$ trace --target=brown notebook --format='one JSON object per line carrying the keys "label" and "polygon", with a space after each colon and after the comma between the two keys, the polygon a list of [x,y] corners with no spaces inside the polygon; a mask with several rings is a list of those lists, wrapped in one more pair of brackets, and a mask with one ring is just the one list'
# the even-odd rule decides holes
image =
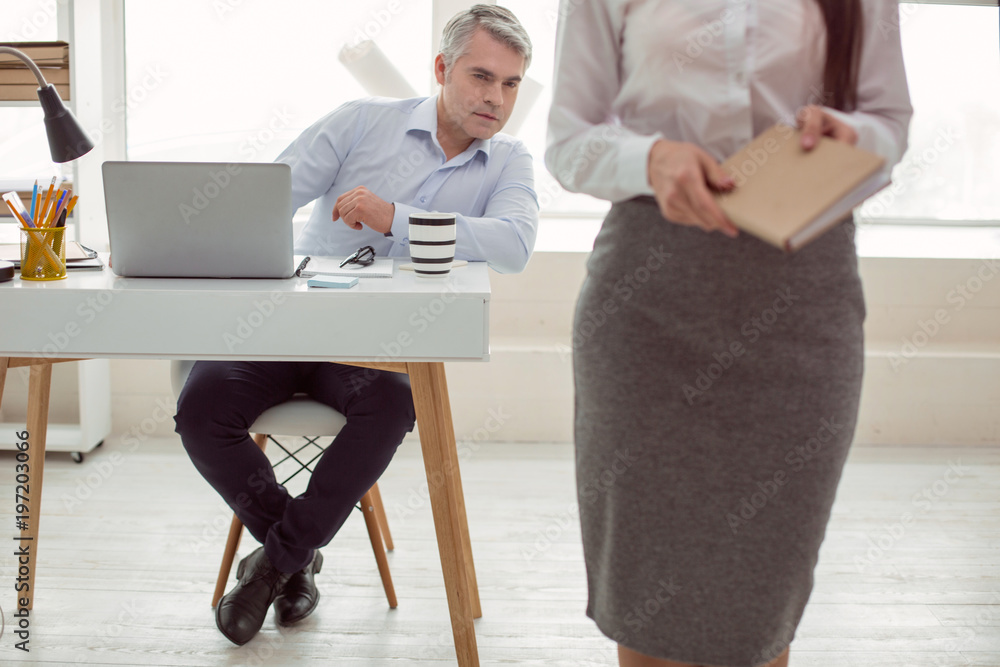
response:
{"label": "brown notebook", "polygon": [[796,250],[817,237],[850,214],[852,209],[890,183],[889,176],[881,171],[885,159],[872,153],[826,137],[821,137],[816,147],[808,153],[801,148],[801,131],[779,123],[755,138],[741,150],[723,162],[722,166],[734,179],[736,186],[731,192],[715,195],[717,203],[737,227],[787,252]]}

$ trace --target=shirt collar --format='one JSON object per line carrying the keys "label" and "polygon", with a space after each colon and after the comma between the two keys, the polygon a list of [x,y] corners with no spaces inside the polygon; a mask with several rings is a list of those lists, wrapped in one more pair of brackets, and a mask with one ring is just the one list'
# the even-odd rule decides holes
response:
{"label": "shirt collar", "polygon": [[[438,94],[425,99],[414,108],[406,125],[406,132],[417,130],[429,133],[437,145],[436,133],[437,129],[437,110]],[[491,151],[492,139],[475,139],[463,153],[452,159],[459,160],[459,164],[463,164],[473,158],[477,153],[482,152],[484,157],[484,161],[488,161]]]}

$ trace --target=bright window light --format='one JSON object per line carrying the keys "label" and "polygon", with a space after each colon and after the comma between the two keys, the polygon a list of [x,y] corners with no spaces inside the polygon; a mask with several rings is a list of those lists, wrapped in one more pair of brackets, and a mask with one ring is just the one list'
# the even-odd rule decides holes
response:
{"label": "bright window light", "polygon": [[[908,151],[893,173],[894,185],[866,202],[858,217],[865,222],[997,224],[1000,219],[1000,192],[995,178],[1000,160],[1000,51],[997,28],[1000,8],[905,3],[901,4],[899,27],[914,114],[910,127]],[[890,31],[894,26],[881,26]]]}

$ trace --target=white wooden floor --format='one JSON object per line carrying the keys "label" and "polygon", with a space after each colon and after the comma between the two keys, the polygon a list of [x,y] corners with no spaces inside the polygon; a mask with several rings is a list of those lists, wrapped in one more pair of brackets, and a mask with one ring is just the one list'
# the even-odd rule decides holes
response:
{"label": "white wooden floor", "polygon": [[[393,612],[385,602],[360,515],[354,516],[328,548],[319,582],[323,597],[318,611],[294,629],[278,630],[270,614],[259,636],[239,649],[217,632],[209,603],[230,514],[190,464],[177,440],[147,440],[134,450],[112,441],[76,465],[65,455],[50,455],[46,462],[36,606],[31,615],[30,654],[15,650],[11,625],[14,602],[13,454],[0,452],[0,540],[0,603],[8,625],[0,641],[0,664],[55,665],[455,665],[447,611],[418,444],[406,441],[381,483],[397,550],[389,556],[400,604]],[[1000,448],[857,448],[847,467],[816,575],[816,587],[792,648],[793,667],[1000,665]],[[613,647],[584,615],[586,593],[574,493],[572,449],[566,445],[487,444],[466,453],[462,469],[484,615],[476,624],[482,664],[595,666],[616,664]],[[248,536],[240,555],[254,548]]]}

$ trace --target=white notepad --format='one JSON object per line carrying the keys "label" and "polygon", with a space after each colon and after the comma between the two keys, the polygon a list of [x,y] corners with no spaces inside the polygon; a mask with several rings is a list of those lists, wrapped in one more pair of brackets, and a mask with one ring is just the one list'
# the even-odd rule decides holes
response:
{"label": "white notepad", "polygon": [[347,257],[343,256],[334,257],[328,256],[310,256],[299,274],[302,277],[311,277],[319,274],[341,276],[349,276],[361,278],[391,278],[393,274],[393,260],[389,258],[377,258],[371,265],[363,266],[356,264],[349,264],[340,269],[340,264]]}

